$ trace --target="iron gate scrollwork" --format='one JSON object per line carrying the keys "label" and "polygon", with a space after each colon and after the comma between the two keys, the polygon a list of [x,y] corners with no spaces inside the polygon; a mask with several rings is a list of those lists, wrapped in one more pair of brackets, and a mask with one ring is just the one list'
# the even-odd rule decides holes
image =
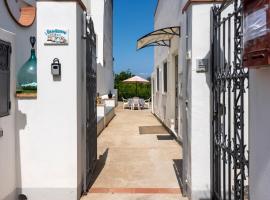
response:
{"label": "iron gate scrollwork", "polygon": [[92,19],[88,19],[86,26],[86,178],[87,190],[91,183],[97,160],[97,122],[96,99],[96,95],[97,91],[96,86],[96,72],[97,68],[96,59],[96,37],[93,24]]}
{"label": "iron gate scrollwork", "polygon": [[212,9],[212,100],[213,105],[212,110],[212,184],[212,199],[217,200],[244,200],[248,199],[248,139],[247,130],[245,123],[248,116],[246,99],[248,88],[248,70],[242,67],[243,37],[243,9],[241,0],[226,0],[221,4],[215,5]]}

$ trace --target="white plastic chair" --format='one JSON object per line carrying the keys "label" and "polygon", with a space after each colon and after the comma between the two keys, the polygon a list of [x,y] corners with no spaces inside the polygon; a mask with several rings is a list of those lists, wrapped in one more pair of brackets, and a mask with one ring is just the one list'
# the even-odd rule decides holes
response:
{"label": "white plastic chair", "polygon": [[149,110],[151,102],[151,98],[150,98],[144,101],[144,107],[147,107]]}
{"label": "white plastic chair", "polygon": [[122,97],[123,105],[123,109],[127,108],[126,107],[130,108],[130,105],[129,100],[125,99]]}
{"label": "white plastic chair", "polygon": [[138,97],[134,97],[132,103],[132,110],[136,109],[134,108],[137,107],[140,111],[141,108],[140,103],[140,99]]}

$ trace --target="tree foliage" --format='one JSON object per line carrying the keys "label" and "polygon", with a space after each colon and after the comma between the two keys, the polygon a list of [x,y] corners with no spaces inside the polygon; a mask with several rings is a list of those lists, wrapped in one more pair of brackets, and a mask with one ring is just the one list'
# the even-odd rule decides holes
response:
{"label": "tree foliage", "polygon": [[[135,82],[134,84],[123,83],[123,81],[134,76],[134,74],[129,70],[125,71],[123,71],[118,74],[115,74],[115,88],[118,89],[118,99],[121,100],[123,99],[121,98],[131,98],[137,96],[144,99],[147,99],[151,97],[151,84],[141,84],[137,84],[137,88],[138,94],[136,94],[136,86]],[[149,82],[151,83],[151,81]]]}

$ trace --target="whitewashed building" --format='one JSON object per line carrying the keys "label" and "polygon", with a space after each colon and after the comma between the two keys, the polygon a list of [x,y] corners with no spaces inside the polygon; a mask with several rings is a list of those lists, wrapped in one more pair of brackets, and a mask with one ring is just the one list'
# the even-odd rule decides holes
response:
{"label": "whitewashed building", "polygon": [[[211,186],[210,177],[210,95],[210,87],[208,83],[210,75],[209,71],[200,74],[196,70],[198,60],[209,60],[210,44],[210,15],[211,3],[203,4],[198,3],[194,4],[186,1],[174,0],[163,1],[159,0],[155,14],[155,32],[145,37],[138,41],[138,48],[155,45],[154,58],[154,70],[152,76],[152,86],[153,112],[178,139],[183,145],[183,174],[182,181],[185,194],[193,199],[210,198],[210,190]],[[184,5],[191,4],[183,11]]]}
{"label": "whitewashed building", "polygon": [[[248,186],[248,177],[247,162],[242,161],[247,158],[248,140],[248,125],[248,114],[243,115],[243,110],[248,113],[247,105],[247,93],[243,93],[247,85],[245,80],[242,85],[228,74],[229,68],[235,76],[240,72],[239,79],[246,80],[245,70],[236,69],[242,64],[237,64],[241,58],[241,26],[241,1],[225,1],[222,5],[220,1],[210,0],[201,1],[185,0],[159,0],[157,6],[154,17],[154,26],[155,30],[139,39],[137,45],[138,49],[155,46],[154,53],[154,67],[152,75],[152,112],[178,139],[182,143],[183,151],[183,161],[181,182],[184,194],[193,200],[206,199],[227,199],[230,194],[235,199],[244,199]],[[244,158],[238,161],[241,165],[234,165],[237,159],[233,153],[237,148]],[[228,75],[225,83],[226,87],[219,83],[221,77]],[[239,144],[246,144],[245,148],[240,151]],[[213,21],[224,18],[224,22],[220,23]],[[228,91],[229,83],[234,86],[234,91],[231,86]],[[240,176],[233,176],[233,171]],[[236,190],[242,191],[237,195]],[[216,34],[220,34],[218,40]],[[215,5],[215,12],[212,12]],[[215,69],[221,67],[219,71]],[[231,133],[233,129],[235,135]],[[238,14],[230,14],[234,12]]]}
{"label": "whitewashed building", "polygon": [[[0,101],[1,105],[0,112],[0,163],[0,199],[9,200],[17,199],[18,174],[17,171],[18,163],[17,144],[16,123],[15,125],[17,102],[15,98],[16,86],[16,72],[21,66],[30,56],[30,48],[29,37],[33,35],[35,36],[36,28],[35,20],[32,26],[24,27],[19,24],[19,16],[15,9],[13,13],[11,13],[6,6],[6,1],[0,1],[0,43],[1,48],[0,69]],[[4,44],[6,43],[11,48],[9,52],[10,63],[3,61],[8,55],[4,53],[4,49],[8,47]],[[16,9],[17,6],[14,1],[9,1],[10,7]],[[34,5],[34,1],[27,1],[25,2],[20,2],[24,5]],[[10,84],[9,91],[3,89],[9,82]],[[16,14],[17,21],[12,20],[12,14]],[[8,67],[3,71],[2,67]],[[10,110],[7,105],[7,104],[10,104]]]}
{"label": "whitewashed building", "polygon": [[[89,137],[96,139],[96,129],[91,131],[92,135],[88,136],[89,126],[95,128],[94,124],[97,120],[92,120],[91,115],[95,112],[88,112],[90,104],[86,105],[87,99],[91,98],[89,102],[95,101],[96,92],[90,94],[86,92],[90,88],[86,88],[89,77],[102,76],[102,79],[113,80],[112,65],[112,50],[108,47],[104,52],[106,59],[102,55],[102,60],[106,62],[109,70],[98,73],[93,63],[90,69],[86,69],[88,55],[94,63],[96,58],[94,41],[96,36],[91,23],[87,23],[86,12],[94,16],[94,6],[90,10],[89,1],[41,1],[37,2],[29,0],[15,2],[7,0],[0,2],[0,65],[0,188],[0,200],[15,200],[20,195],[29,199],[75,200],[80,198],[83,192],[88,190],[96,158],[96,152],[94,143],[89,144]],[[16,77],[18,69],[25,63],[30,56],[31,46],[29,40],[30,36],[37,36],[37,84],[38,90],[35,95],[16,95]],[[63,44],[59,45],[48,40],[46,33],[47,29],[54,30],[59,30],[69,36],[61,36]],[[111,45],[112,39],[112,19],[104,25],[104,20],[100,20],[100,27],[104,27],[109,33],[104,40]],[[112,2],[108,1],[104,5],[110,12],[106,14],[106,20],[112,16]],[[54,71],[53,65],[55,58],[59,58],[61,71]],[[31,11],[33,15],[32,21],[27,21],[27,25],[23,24]],[[90,85],[92,91],[96,91],[94,78]],[[87,54],[88,43],[92,43],[91,52]],[[108,93],[111,88],[106,88],[104,93]],[[91,37],[87,36],[86,31],[91,32]],[[26,13],[19,12],[26,8]],[[103,45],[99,48],[103,51]],[[114,85],[110,81],[110,87]],[[95,74],[85,74],[90,72]]]}
{"label": "whitewashed building", "polygon": [[[16,149],[15,121],[15,104],[16,106],[15,96],[13,95],[7,96],[6,94],[5,96],[10,98],[3,98],[4,94],[2,89],[0,92],[1,103],[3,100],[6,104],[4,108],[1,104],[0,121],[0,177],[2,181],[0,181],[0,199],[4,199],[11,200],[16,199],[17,177],[16,163],[17,158]],[[0,53],[2,55],[3,41],[7,42],[11,44],[11,48],[15,49],[15,35],[1,29],[0,30],[0,38],[1,42],[0,44],[1,48]],[[11,80],[12,79],[15,80],[16,75],[15,60],[15,54],[10,55],[10,64],[9,66],[1,60],[0,65],[8,66]],[[5,71],[0,68],[0,73],[1,85],[3,81]],[[9,91],[12,93],[15,93],[15,81],[14,81],[9,85],[13,88]],[[8,102],[12,103],[11,104],[11,109],[7,109]]]}
{"label": "whitewashed building", "polygon": [[114,85],[113,62],[113,0],[87,0],[89,7],[89,11],[94,23],[95,30],[97,37],[97,91],[100,96],[107,96],[110,91],[114,94]]}

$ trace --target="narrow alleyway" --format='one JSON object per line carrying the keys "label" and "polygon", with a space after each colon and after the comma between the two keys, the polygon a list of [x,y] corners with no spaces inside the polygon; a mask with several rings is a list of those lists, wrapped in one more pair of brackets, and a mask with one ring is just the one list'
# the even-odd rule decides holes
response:
{"label": "narrow alleyway", "polygon": [[99,159],[95,176],[95,181],[87,196],[83,196],[82,200],[160,200],[180,200],[184,199],[181,194],[179,183],[179,171],[182,155],[181,147],[168,132],[164,129],[156,118],[151,114],[149,110],[137,111],[123,110],[120,105],[116,110],[116,115],[114,119],[98,138],[98,153]]}

